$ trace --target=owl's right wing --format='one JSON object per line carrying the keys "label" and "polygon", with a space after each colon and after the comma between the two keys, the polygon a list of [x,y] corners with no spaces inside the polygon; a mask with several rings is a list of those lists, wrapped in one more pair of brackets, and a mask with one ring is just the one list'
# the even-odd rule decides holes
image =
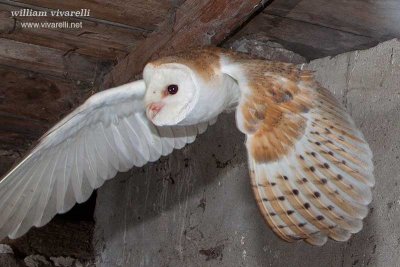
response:
{"label": "owl's right wing", "polygon": [[260,60],[239,60],[224,67],[226,73],[238,81],[241,92],[241,97],[236,115],[238,128],[247,136],[246,144],[248,152],[250,173],[254,193],[262,215],[275,233],[285,241],[303,240],[314,245],[323,245],[329,237],[338,241],[347,241],[352,234],[362,230],[362,220],[368,213],[368,205],[372,199],[371,188],[374,184],[372,153],[364,137],[351,118],[329,91],[319,85],[314,79],[312,73],[297,69],[294,65]]}
{"label": "owl's right wing", "polygon": [[0,181],[0,240],[6,236],[16,238],[27,232],[33,226],[40,227],[47,223],[58,213],[64,213],[73,207],[76,202],[80,203],[86,201],[95,189],[99,187],[107,180],[115,176],[118,171],[126,171],[135,166],[141,166],[150,161],[156,161],[160,156],[169,154],[174,149],[182,148],[187,144],[193,142],[197,134],[204,132],[209,123],[192,126],[172,127],[156,127],[147,119],[143,100],[146,89],[144,81],[136,81],[116,88],[103,91],[92,96],[82,105],[58,123],[43,136],[37,146],[15,167]]}

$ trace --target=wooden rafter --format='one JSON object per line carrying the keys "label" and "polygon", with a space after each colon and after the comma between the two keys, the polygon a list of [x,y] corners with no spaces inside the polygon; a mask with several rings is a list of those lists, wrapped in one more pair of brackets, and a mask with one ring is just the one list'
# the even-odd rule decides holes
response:
{"label": "wooden rafter", "polygon": [[74,53],[66,53],[57,49],[25,43],[3,38],[0,37],[0,65],[12,67],[15,66],[22,70],[26,70],[36,72],[69,80],[77,80],[94,83],[101,74],[104,67],[102,61]]}
{"label": "wooden rafter", "polygon": [[[76,54],[97,58],[101,60],[113,61],[119,58],[125,57],[129,50],[129,46],[133,47],[137,41],[143,39],[147,33],[144,31],[135,30],[125,27],[120,27],[98,21],[94,18],[91,20],[82,20],[82,18],[49,16],[45,17],[25,16],[11,16],[11,11],[22,9],[23,7],[14,6],[10,4],[4,4],[0,1],[0,38],[8,39],[24,43],[57,49],[64,53],[72,51]],[[22,27],[23,23],[44,23],[42,22],[57,23],[61,23],[65,22],[72,23],[81,23],[82,27],[73,29],[57,28],[50,28],[42,27],[38,29],[35,27]],[[32,6],[28,6],[35,10],[39,11],[48,10]]]}
{"label": "wooden rafter", "polygon": [[160,26],[158,30],[151,34],[145,39],[138,43],[138,45],[105,76],[102,88],[105,89],[128,82],[141,72],[145,64],[151,59],[169,53],[186,49],[190,47],[218,44],[226,38],[255,12],[261,8],[266,1],[262,0],[187,0],[176,10],[172,16],[164,21]]}

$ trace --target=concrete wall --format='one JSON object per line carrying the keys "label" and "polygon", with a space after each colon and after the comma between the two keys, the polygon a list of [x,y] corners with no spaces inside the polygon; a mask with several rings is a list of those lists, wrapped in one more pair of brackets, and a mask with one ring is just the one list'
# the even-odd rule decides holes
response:
{"label": "concrete wall", "polygon": [[141,169],[134,169],[110,181],[97,192],[95,243],[98,255],[97,266],[400,266],[400,183],[400,41],[394,40],[365,51],[348,53],[332,58],[325,58],[313,61],[306,67],[315,70],[319,81],[334,93],[344,104],[364,133],[374,153],[375,173],[377,182],[370,214],[366,219],[364,229],[346,243],[328,242],[324,247],[312,247],[304,243],[288,244],[276,237],[264,222],[257,208],[251,192],[249,181],[243,135],[236,129],[233,114],[222,115],[216,124],[191,145]]}

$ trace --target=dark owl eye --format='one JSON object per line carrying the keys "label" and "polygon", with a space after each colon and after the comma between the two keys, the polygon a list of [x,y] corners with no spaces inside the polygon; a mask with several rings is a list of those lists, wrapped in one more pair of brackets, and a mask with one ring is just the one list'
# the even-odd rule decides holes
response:
{"label": "dark owl eye", "polygon": [[171,85],[170,85],[167,87],[168,93],[172,95],[177,93],[178,91],[178,85],[173,84]]}

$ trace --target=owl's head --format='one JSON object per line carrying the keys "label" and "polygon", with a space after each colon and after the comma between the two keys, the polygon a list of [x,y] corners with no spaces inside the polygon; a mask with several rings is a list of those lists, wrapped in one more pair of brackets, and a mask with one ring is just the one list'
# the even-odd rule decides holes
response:
{"label": "owl's head", "polygon": [[183,124],[186,118],[192,111],[198,99],[198,85],[196,84],[196,80],[191,70],[185,65],[176,63],[172,63],[157,65],[150,63],[145,66],[143,74],[147,89],[145,97],[146,115],[155,125],[159,126]]}
{"label": "owl's head", "polygon": [[214,49],[203,48],[188,51],[172,56],[161,58],[147,64],[143,72],[143,76],[146,86],[145,104],[147,117],[157,126],[187,125],[192,125],[213,120],[234,101],[239,90],[235,81],[221,71],[221,59],[220,50]]}

